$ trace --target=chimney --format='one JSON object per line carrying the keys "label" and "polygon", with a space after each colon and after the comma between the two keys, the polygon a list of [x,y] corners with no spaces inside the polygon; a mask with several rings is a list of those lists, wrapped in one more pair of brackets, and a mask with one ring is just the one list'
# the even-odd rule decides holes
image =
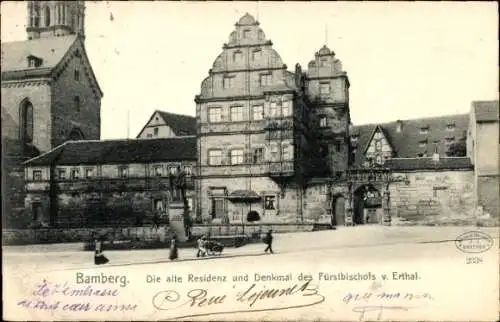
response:
{"label": "chimney", "polygon": [[402,120],[397,120],[396,123],[397,123],[397,127],[396,129],[399,134],[402,130],[403,124]]}

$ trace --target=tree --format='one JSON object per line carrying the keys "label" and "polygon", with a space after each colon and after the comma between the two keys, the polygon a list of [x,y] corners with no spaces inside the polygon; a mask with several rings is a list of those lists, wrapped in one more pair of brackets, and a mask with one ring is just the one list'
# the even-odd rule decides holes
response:
{"label": "tree", "polygon": [[467,153],[466,144],[466,138],[464,137],[458,141],[451,144],[450,145],[447,150],[446,153],[448,157],[465,157]]}

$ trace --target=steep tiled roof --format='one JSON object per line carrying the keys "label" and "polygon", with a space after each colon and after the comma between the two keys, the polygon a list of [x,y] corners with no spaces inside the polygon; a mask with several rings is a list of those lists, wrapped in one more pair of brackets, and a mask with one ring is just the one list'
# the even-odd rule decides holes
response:
{"label": "steep tiled roof", "polygon": [[22,41],[8,42],[2,43],[1,48],[2,53],[1,60],[2,75],[5,72],[17,71],[30,69],[27,64],[27,59],[29,55],[34,56],[43,60],[42,65],[37,69],[52,69],[60,62],[77,38],[74,34],[69,36],[44,38]]}
{"label": "steep tiled roof", "polygon": [[38,157],[27,161],[25,165],[48,165],[52,162],[62,165],[91,164],[143,163],[147,162],[166,161],[196,160],[196,137],[190,136],[188,137],[149,139],[115,140],[93,141],[69,141]]}
{"label": "steep tiled roof", "polygon": [[468,169],[472,169],[473,167],[468,157],[445,157],[435,161],[431,158],[394,158],[386,161],[384,166],[389,168],[394,171],[429,170],[451,170]]}
{"label": "steep tiled roof", "polygon": [[165,123],[169,125],[175,133],[175,134],[179,136],[186,135],[196,135],[196,118],[193,116],[178,114],[162,111],[157,111],[161,116],[164,119]]}
{"label": "steep tiled roof", "polygon": [[[447,138],[454,137],[456,142],[463,137],[468,128],[469,114],[459,114],[446,116],[398,121],[394,122],[378,124],[371,124],[354,126],[351,131],[351,137],[357,137],[357,141],[352,144],[356,147],[355,165],[362,165],[364,158],[364,152],[377,126],[380,126],[384,134],[395,151],[395,157],[402,158],[416,158],[419,153],[425,153],[430,157],[434,152],[435,147],[434,142],[438,142],[438,150],[441,156],[445,156],[447,148],[445,143]],[[455,129],[451,131],[446,128],[450,124],[455,124]],[[426,140],[427,142],[426,147],[420,147],[419,143]],[[426,134],[421,133],[421,128],[428,128]],[[397,131],[399,121],[402,126],[400,132]]]}
{"label": "steep tiled roof", "polygon": [[495,101],[473,101],[473,108],[475,115],[476,122],[482,122],[499,121],[499,100]]}

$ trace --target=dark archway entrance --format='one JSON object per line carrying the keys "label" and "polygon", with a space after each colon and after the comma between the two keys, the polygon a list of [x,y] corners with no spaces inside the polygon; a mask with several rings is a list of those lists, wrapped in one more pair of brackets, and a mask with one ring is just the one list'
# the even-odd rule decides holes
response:
{"label": "dark archway entrance", "polygon": [[83,140],[85,139],[83,134],[80,129],[76,128],[73,128],[70,133],[68,137],[68,140],[75,141]]}
{"label": "dark archway entrance", "polygon": [[340,195],[335,195],[332,199],[331,207],[332,225],[335,226],[341,226],[345,225],[345,200],[344,196]]}
{"label": "dark archway entrance", "polygon": [[359,187],[354,191],[353,198],[353,207],[354,205],[353,214],[354,214],[353,219],[355,225],[358,225],[370,223],[375,223],[379,222],[378,213],[377,209],[382,209],[382,196],[380,192],[377,188],[371,184],[366,184]]}

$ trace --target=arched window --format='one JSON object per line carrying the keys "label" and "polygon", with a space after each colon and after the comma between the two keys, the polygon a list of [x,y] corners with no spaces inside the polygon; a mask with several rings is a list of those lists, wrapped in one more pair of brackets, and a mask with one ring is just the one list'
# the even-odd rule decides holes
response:
{"label": "arched window", "polygon": [[51,19],[50,14],[51,14],[50,9],[47,5],[44,10],[45,22],[45,26],[50,26]]}
{"label": "arched window", "polygon": [[80,140],[84,140],[84,136],[82,132],[77,128],[73,128],[70,133],[68,137],[68,140],[76,141]]}
{"label": "arched window", "polygon": [[24,143],[32,143],[33,141],[34,120],[33,115],[33,105],[28,99],[21,104],[20,117],[20,140]]}

